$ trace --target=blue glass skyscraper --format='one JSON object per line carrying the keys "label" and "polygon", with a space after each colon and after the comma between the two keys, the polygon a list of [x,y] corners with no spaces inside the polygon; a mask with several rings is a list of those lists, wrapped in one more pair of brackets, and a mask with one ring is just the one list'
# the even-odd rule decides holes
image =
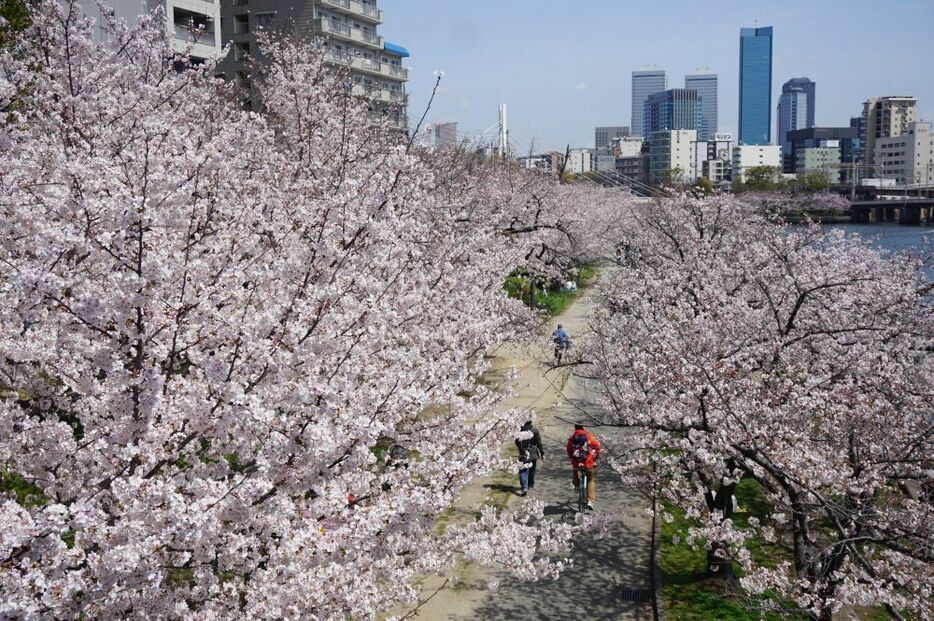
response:
{"label": "blue glass skyscraper", "polygon": [[697,91],[690,89],[670,89],[649,95],[644,105],[643,121],[644,125],[644,136],[651,139],[653,132],[680,129],[701,131],[703,127],[702,103]]}
{"label": "blue glass skyscraper", "polygon": [[770,145],[771,111],[772,54],[773,27],[741,28],[740,45],[739,108],[739,144],[752,145]]}

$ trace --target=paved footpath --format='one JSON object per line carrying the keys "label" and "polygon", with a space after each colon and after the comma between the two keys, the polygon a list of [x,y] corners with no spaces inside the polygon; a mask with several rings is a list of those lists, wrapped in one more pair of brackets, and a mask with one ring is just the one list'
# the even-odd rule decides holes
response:
{"label": "paved footpath", "polygon": [[[430,621],[519,621],[527,619],[547,621],[651,620],[651,604],[626,601],[625,590],[649,590],[649,573],[651,518],[645,511],[651,503],[646,497],[626,487],[606,467],[598,468],[596,511],[609,514],[611,521],[607,538],[585,535],[575,542],[572,567],[564,571],[558,580],[529,583],[474,566],[461,567],[456,573],[463,578],[458,587],[440,590],[410,618]],[[588,380],[572,375],[567,368],[547,370],[533,360],[545,360],[544,337],[540,346],[506,352],[496,365],[501,371],[514,365],[521,372],[516,394],[504,407],[533,407],[536,412],[535,423],[542,433],[547,459],[539,463],[534,497],[546,503],[546,516],[573,522],[576,506],[576,491],[570,482],[570,468],[564,447],[576,421],[598,416]],[[464,512],[493,492],[501,493],[518,481],[501,477],[477,481],[464,490],[459,504]],[[589,301],[585,294],[554,321],[564,324],[572,338],[585,332]],[[587,425],[588,429],[610,445],[625,446],[627,430]],[[439,579],[428,579],[423,585],[424,598],[436,591],[441,583]],[[492,578],[499,581],[499,589],[490,592],[484,585]],[[511,507],[526,500],[513,494],[508,501]]]}

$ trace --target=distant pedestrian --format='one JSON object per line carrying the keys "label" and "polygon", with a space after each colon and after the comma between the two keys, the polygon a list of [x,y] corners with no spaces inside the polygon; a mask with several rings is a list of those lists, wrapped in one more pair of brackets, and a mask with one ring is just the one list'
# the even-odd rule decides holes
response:
{"label": "distant pedestrian", "polygon": [[530,489],[534,489],[537,461],[545,457],[544,450],[539,430],[533,426],[532,421],[530,420],[523,424],[515,442],[518,449],[520,466],[519,473],[520,490],[516,493],[524,497]]}

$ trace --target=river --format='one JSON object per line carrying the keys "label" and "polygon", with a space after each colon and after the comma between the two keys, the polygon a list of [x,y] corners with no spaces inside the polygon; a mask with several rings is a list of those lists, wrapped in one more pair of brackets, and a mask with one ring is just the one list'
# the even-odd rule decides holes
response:
{"label": "river", "polygon": [[913,251],[920,252],[926,243],[934,250],[934,227],[920,227],[891,224],[826,224],[822,227],[827,230],[842,230],[848,234],[855,233],[871,240],[873,244],[884,250],[897,252],[906,251]]}

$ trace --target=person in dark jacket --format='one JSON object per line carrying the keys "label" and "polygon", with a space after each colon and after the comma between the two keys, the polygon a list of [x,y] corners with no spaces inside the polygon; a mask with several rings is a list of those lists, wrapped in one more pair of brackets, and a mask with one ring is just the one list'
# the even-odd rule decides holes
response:
{"label": "person in dark jacket", "polygon": [[525,496],[530,489],[534,489],[537,461],[544,458],[544,450],[539,430],[533,426],[532,421],[530,420],[524,423],[515,442],[518,449],[520,466],[519,477],[520,489],[517,493],[521,496]]}

